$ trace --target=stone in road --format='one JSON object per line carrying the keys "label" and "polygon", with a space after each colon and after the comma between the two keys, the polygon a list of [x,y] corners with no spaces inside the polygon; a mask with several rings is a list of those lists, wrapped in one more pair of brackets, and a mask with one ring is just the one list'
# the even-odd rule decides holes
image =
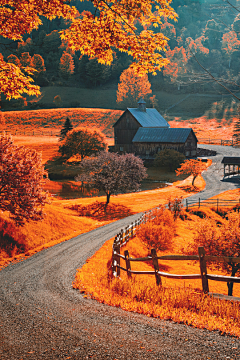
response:
{"label": "stone in road", "polygon": [[240,359],[240,340],[230,336],[221,336],[218,331],[212,332],[201,329],[197,329],[169,321],[151,318],[140,314],[127,312],[117,308],[108,306],[86,298],[78,291],[73,289],[71,284],[74,279],[77,268],[81,267],[92,254],[107,240],[115,236],[118,231],[139,216],[135,215],[102,227],[40,252],[20,263],[12,264],[0,271],[0,358],[5,360],[74,359],[144,360],[181,359],[198,360],[213,359]]}

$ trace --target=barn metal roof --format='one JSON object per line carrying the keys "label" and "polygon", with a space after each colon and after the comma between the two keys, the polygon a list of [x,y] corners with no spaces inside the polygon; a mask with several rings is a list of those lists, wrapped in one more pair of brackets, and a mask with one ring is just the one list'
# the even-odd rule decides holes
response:
{"label": "barn metal roof", "polygon": [[157,110],[153,108],[146,108],[146,111],[143,111],[138,108],[127,108],[127,109],[134,117],[139,123],[142,127],[162,127],[169,128],[170,126],[167,122]]}
{"label": "barn metal roof", "polygon": [[132,141],[135,142],[151,142],[172,143],[185,143],[189,135],[192,130],[191,128],[146,128],[140,127],[142,128],[139,128]]}
{"label": "barn metal roof", "polygon": [[240,165],[240,157],[225,157],[223,158],[221,163],[229,165]]}

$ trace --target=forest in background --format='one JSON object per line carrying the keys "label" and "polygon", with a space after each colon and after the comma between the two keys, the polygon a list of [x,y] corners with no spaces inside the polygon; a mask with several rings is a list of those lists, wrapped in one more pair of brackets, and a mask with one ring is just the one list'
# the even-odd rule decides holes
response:
{"label": "forest in background", "polygon": [[[166,55],[171,63],[155,76],[149,74],[149,79],[153,93],[158,101],[154,106],[162,112],[163,94],[167,98],[170,106],[184,98],[188,94],[195,94],[214,96],[211,102],[223,100],[224,89],[211,80],[200,67],[192,55],[193,52],[198,59],[217,79],[225,79],[227,86],[236,92],[238,91],[239,73],[238,61],[240,53],[240,15],[238,11],[222,0],[195,1],[189,0],[173,0],[172,6],[178,14],[178,22],[164,20],[160,31],[169,38],[169,46]],[[39,99],[29,98],[7,101],[2,95],[2,110],[35,109],[61,107],[96,107],[118,109],[122,109],[121,104],[116,104],[116,93],[120,75],[131,64],[131,58],[125,54],[116,51],[112,66],[98,64],[96,60],[91,60],[84,55],[80,60],[80,52],[73,53],[60,38],[59,31],[69,26],[68,21],[61,19],[56,19],[52,21],[42,18],[44,24],[30,34],[25,34],[23,42],[12,42],[2,38],[0,48],[5,60],[19,62],[25,66],[30,64],[37,70],[35,76],[35,83],[41,86],[42,95]],[[81,2],[77,0],[72,1],[79,11],[93,11],[92,4],[88,1]],[[184,113],[188,107],[187,101],[183,102],[180,112]],[[235,7],[240,6],[240,0],[232,0],[231,4]],[[196,102],[201,101],[200,109],[202,106],[202,99],[200,95]],[[176,101],[172,98],[172,94],[180,98]],[[206,105],[205,111],[212,107]],[[152,31],[158,31],[154,27]]]}

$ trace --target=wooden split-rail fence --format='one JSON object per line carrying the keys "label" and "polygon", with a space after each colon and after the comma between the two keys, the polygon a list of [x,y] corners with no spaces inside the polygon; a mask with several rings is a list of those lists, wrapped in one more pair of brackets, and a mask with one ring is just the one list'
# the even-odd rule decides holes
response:
{"label": "wooden split-rail fence", "polygon": [[240,202],[240,198],[239,200],[219,199],[213,199],[201,200],[200,197],[196,203],[196,200],[192,200],[186,199],[186,211],[187,209],[195,207],[193,208],[207,207],[214,208],[218,211],[220,208],[225,207],[236,207],[238,210],[239,212]]}
{"label": "wooden split-rail fence", "polygon": [[[156,280],[156,285],[161,285],[161,277],[176,279],[192,280],[193,279],[201,279],[202,283],[202,289],[204,293],[209,293],[209,287],[208,280],[211,280],[225,282],[240,283],[240,277],[235,277],[211,274],[207,274],[207,261],[215,262],[240,263],[240,257],[213,256],[209,255],[205,255],[204,247],[198,247],[198,255],[169,255],[157,256],[156,249],[151,249],[151,255],[141,258],[130,258],[128,250],[124,250],[124,254],[121,254],[121,249],[136,233],[137,227],[141,224],[147,221],[148,218],[151,217],[151,212],[143,214],[140,218],[124,229],[115,237],[112,249],[112,271],[114,277],[119,277],[121,270],[127,273],[128,277],[132,277],[132,274],[139,275],[154,275]],[[200,270],[200,274],[172,274],[159,271],[159,260],[182,261],[191,261],[189,260],[199,261]],[[131,262],[152,262],[154,270],[152,271],[136,271],[131,269]],[[121,258],[125,262],[125,267],[120,265]]]}
{"label": "wooden split-rail fence", "polygon": [[210,144],[214,145],[231,146],[239,146],[240,144],[239,140],[238,140],[234,138],[228,140],[224,139],[220,139],[202,138],[198,138],[198,143],[201,144]]}

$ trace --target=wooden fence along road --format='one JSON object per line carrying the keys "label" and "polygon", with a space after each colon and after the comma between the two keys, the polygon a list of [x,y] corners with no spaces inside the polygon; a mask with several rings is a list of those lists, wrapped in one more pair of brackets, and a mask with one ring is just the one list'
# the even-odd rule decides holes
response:
{"label": "wooden fence along road", "polygon": [[[121,249],[136,233],[137,227],[142,223],[146,222],[147,217],[151,216],[151,211],[143,214],[140,218],[116,235],[112,249],[112,269],[114,277],[120,277],[120,270],[127,272],[129,278],[132,274],[139,275],[155,275],[157,285],[161,285],[161,276],[169,278],[190,280],[191,279],[202,279],[202,288],[204,293],[208,293],[209,289],[208,280],[220,281],[225,282],[240,283],[240,277],[223,276],[221,275],[207,274],[207,268],[206,261],[219,262],[227,262],[240,263],[240,257],[229,257],[205,255],[204,247],[198,247],[198,255],[169,255],[157,256],[155,249],[151,249],[151,255],[141,258],[130,258],[128,250],[124,250],[124,255],[121,254]],[[183,275],[175,274],[171,274],[159,271],[159,265],[158,260],[167,260],[176,261],[183,260],[188,261],[190,260],[199,261],[200,269],[200,274],[189,274]],[[154,271],[139,271],[131,270],[131,262],[135,262],[138,261],[146,262],[152,261],[154,269]],[[120,259],[125,260],[125,267],[120,265]]]}
{"label": "wooden fence along road", "polygon": [[190,209],[188,208],[192,208],[209,207],[214,208],[218,211],[221,207],[227,207],[231,206],[236,208],[238,211],[239,213],[240,207],[240,199],[238,200],[218,199],[213,199],[201,200],[200,197],[197,203],[195,200],[192,200],[186,199],[186,210]]}

